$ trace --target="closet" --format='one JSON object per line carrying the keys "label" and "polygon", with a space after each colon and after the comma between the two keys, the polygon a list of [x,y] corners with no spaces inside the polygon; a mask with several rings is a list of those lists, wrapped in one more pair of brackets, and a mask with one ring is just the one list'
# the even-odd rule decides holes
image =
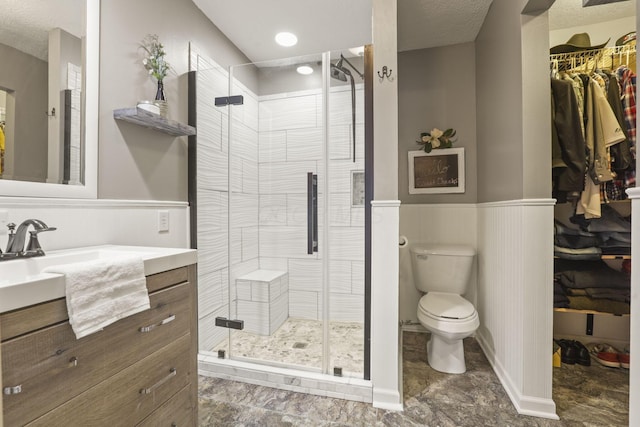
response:
{"label": "closet", "polygon": [[636,54],[635,32],[610,36],[615,46],[592,45],[587,33],[576,34],[565,44],[552,47],[550,58],[552,102],[553,161],[552,166],[553,196],[558,201],[555,210],[554,245],[554,338],[574,339],[585,343],[608,343],[622,350],[629,345],[631,239],[631,205],[624,190],[635,186],[636,162],[635,74]]}

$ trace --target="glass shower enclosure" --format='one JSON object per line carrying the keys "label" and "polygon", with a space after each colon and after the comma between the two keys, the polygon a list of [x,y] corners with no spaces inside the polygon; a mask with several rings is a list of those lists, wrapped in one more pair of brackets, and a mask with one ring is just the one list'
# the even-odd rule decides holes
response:
{"label": "glass shower enclosure", "polygon": [[197,244],[199,255],[199,352],[220,359],[252,363],[264,367],[282,367],[331,375],[363,378],[365,371],[365,237],[364,81],[362,56],[341,57],[342,52],[331,52],[283,60],[234,66],[227,71],[210,59],[192,52],[191,59],[196,71],[197,181]]}

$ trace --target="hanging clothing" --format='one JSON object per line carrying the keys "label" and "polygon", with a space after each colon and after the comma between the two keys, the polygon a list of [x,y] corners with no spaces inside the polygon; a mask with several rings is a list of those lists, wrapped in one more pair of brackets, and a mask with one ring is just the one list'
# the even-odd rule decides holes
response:
{"label": "hanging clothing", "polygon": [[585,183],[585,187],[576,210],[576,214],[584,214],[586,219],[599,218],[601,214],[600,184],[613,179],[609,166],[607,151],[607,147],[625,140],[625,136],[600,86],[595,79],[590,79],[587,87],[588,95],[585,109],[587,118],[585,130],[585,140],[588,152],[588,177]]}
{"label": "hanging clothing", "polygon": [[[559,199],[576,198],[584,187],[584,176],[586,168],[585,143],[577,100],[574,94],[573,81],[556,79],[551,79],[552,105],[552,164],[554,180],[554,197]],[[576,193],[572,196],[566,194]]]}
{"label": "hanging clothing", "polygon": [[632,147],[635,148],[636,140],[636,102],[635,98],[636,90],[636,74],[626,66],[621,66],[615,71],[621,87],[621,97],[624,114],[624,120],[629,140]]}
{"label": "hanging clothing", "polygon": [[[619,174],[633,166],[633,157],[631,153],[631,144],[627,136],[628,132],[626,126],[622,126],[622,131],[625,135],[625,139],[611,148],[612,162],[612,169]],[[612,110],[619,124],[624,125],[625,121],[621,99],[620,88],[617,76],[613,72],[606,75],[609,79],[609,83],[607,91],[607,99]]]}

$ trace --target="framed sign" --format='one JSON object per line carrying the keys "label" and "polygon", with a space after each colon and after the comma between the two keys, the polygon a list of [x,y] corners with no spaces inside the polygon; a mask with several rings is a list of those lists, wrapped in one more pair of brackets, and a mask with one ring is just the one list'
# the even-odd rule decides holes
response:
{"label": "framed sign", "polygon": [[465,177],[464,148],[448,148],[446,149],[435,149],[428,153],[421,151],[412,151],[408,152],[409,172],[409,194],[465,193]]}

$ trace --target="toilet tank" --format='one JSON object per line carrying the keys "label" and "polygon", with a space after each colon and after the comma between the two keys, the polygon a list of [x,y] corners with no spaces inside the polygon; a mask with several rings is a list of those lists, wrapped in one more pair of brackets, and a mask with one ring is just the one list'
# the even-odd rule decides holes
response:
{"label": "toilet tank", "polygon": [[475,255],[475,249],[469,246],[459,245],[415,245],[410,248],[414,283],[417,289],[423,292],[444,292],[462,295],[466,292]]}

